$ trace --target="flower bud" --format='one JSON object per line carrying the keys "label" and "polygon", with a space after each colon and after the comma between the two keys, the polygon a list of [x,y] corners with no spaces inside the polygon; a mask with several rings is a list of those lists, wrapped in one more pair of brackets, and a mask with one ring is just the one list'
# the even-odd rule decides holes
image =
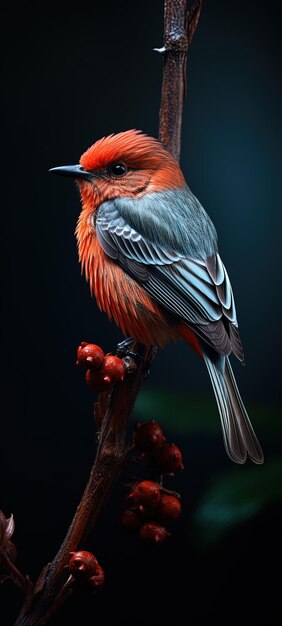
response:
{"label": "flower bud", "polygon": [[80,346],[78,347],[77,352],[77,360],[76,364],[84,367],[88,369],[96,370],[100,368],[103,364],[104,360],[104,353],[102,349],[97,345],[85,342],[82,342]]}

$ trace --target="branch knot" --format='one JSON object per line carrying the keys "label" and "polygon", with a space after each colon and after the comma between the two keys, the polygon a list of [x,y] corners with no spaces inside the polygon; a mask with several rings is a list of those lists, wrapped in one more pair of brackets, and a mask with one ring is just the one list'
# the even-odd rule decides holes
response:
{"label": "branch knot", "polygon": [[183,32],[172,31],[168,33],[167,32],[164,41],[164,47],[167,52],[176,53],[183,52],[181,53],[186,53],[188,49],[189,44],[189,40],[187,34]]}

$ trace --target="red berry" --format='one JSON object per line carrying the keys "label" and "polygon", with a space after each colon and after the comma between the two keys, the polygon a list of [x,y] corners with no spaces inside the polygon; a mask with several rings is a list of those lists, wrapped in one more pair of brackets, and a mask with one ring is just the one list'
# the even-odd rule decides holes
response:
{"label": "red berry", "polygon": [[86,373],[86,381],[92,391],[97,392],[102,392],[111,390],[114,386],[114,382],[109,376],[104,374],[102,367],[99,371],[95,371],[88,369]]}
{"label": "red berry", "polygon": [[96,590],[103,586],[103,585],[105,581],[105,574],[103,569],[99,564],[98,566],[95,574],[86,581],[86,587],[89,591],[94,590]]}
{"label": "red berry", "polygon": [[102,349],[97,345],[85,342],[82,342],[80,346],[78,347],[77,352],[77,365],[85,367],[90,369],[95,370],[99,369],[102,365],[104,361],[104,353]]}
{"label": "red berry", "polygon": [[159,469],[162,473],[173,473],[179,470],[183,470],[184,466],[182,462],[182,454],[179,448],[175,444],[171,443],[172,444],[166,444],[159,450],[157,462]]}
{"label": "red berry", "polygon": [[129,532],[134,531],[139,529],[142,523],[142,520],[139,514],[135,511],[128,509],[129,510],[125,510],[122,514],[121,521],[122,526]]}
{"label": "red berry", "polygon": [[155,420],[151,420],[144,423],[137,423],[135,427],[135,431],[133,436],[133,440],[135,447],[139,449],[143,452],[151,452],[162,446],[165,442],[165,438],[162,429],[159,425]]}
{"label": "red berry", "polygon": [[154,482],[149,480],[145,480],[137,484],[129,496],[130,499],[135,503],[144,507],[144,513],[155,509],[158,505],[161,497],[160,488],[158,484]]}
{"label": "red berry", "polygon": [[149,521],[142,525],[139,531],[139,535],[141,540],[148,543],[162,543],[170,534],[165,527],[153,521]]}
{"label": "red berry", "polygon": [[98,392],[102,392],[111,390],[116,383],[124,380],[126,369],[124,362],[119,358],[111,355],[107,355],[104,359],[103,365],[101,366],[99,370],[88,369],[86,373],[86,381],[92,390]]}
{"label": "red berry", "polygon": [[126,371],[126,367],[122,359],[116,356],[111,355],[107,355],[104,360],[103,367],[102,365],[102,370],[105,376],[109,376],[109,378],[115,382],[122,382],[124,379]]}
{"label": "red berry", "polygon": [[99,565],[97,560],[95,556],[91,552],[85,551],[78,551],[76,552],[70,552],[70,559],[68,565],[69,570],[72,575],[76,578],[83,579],[88,579],[95,574]]}
{"label": "red berry", "polygon": [[174,496],[163,494],[161,498],[156,514],[157,519],[162,522],[165,521],[176,521],[180,517],[182,509],[181,504],[178,498]]}

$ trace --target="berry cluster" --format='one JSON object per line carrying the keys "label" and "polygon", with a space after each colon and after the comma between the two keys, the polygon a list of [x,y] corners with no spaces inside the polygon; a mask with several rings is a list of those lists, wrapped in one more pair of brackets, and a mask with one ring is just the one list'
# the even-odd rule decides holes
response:
{"label": "berry cluster", "polygon": [[174,443],[167,443],[162,430],[155,420],[143,423],[137,423],[133,437],[133,449],[141,452],[141,461],[147,465],[151,474],[159,477],[159,481],[143,480],[136,484],[127,498],[130,504],[123,512],[121,522],[124,528],[130,532],[138,531],[141,540],[150,543],[159,543],[164,541],[166,537],[170,535],[164,524],[178,519],[181,513],[180,496],[165,489],[162,484],[162,478],[164,474],[173,474],[179,470],[183,470],[182,455],[180,450]]}
{"label": "berry cluster", "polygon": [[95,556],[91,552],[85,551],[79,551],[75,552],[70,552],[70,559],[68,565],[68,569],[74,580],[78,585],[90,591],[99,589],[104,584],[105,576],[103,568],[99,564]]}
{"label": "berry cluster", "polygon": [[116,356],[109,354],[105,356],[103,350],[97,345],[85,342],[82,342],[77,350],[77,365],[86,368],[86,381],[93,392],[101,392],[110,391],[116,383],[123,381],[126,373],[126,367],[123,360]]}
{"label": "berry cluster", "polygon": [[155,420],[151,420],[143,423],[137,423],[133,437],[133,442],[134,448],[141,451],[143,461],[151,466],[161,474],[173,474],[177,471],[185,469],[182,462],[182,455],[180,449],[173,443],[166,443],[166,439],[160,426]]}

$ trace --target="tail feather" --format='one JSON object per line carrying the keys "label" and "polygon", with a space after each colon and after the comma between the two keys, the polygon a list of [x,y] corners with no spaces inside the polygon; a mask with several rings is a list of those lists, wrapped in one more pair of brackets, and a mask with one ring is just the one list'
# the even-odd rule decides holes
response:
{"label": "tail feather", "polygon": [[234,461],[241,464],[245,463],[248,454],[254,463],[261,464],[264,460],[263,453],[252,426],[240,395],[230,363],[229,358],[218,355],[214,358],[204,350],[203,355],[210,376],[218,407],[221,421],[225,446],[228,456]]}
{"label": "tail feather", "polygon": [[225,367],[225,377],[230,396],[232,399],[232,404],[234,408],[238,422],[239,428],[249,456],[253,462],[260,464],[264,463],[264,455],[253,428],[239,392],[233,371],[228,357],[227,356]]}

